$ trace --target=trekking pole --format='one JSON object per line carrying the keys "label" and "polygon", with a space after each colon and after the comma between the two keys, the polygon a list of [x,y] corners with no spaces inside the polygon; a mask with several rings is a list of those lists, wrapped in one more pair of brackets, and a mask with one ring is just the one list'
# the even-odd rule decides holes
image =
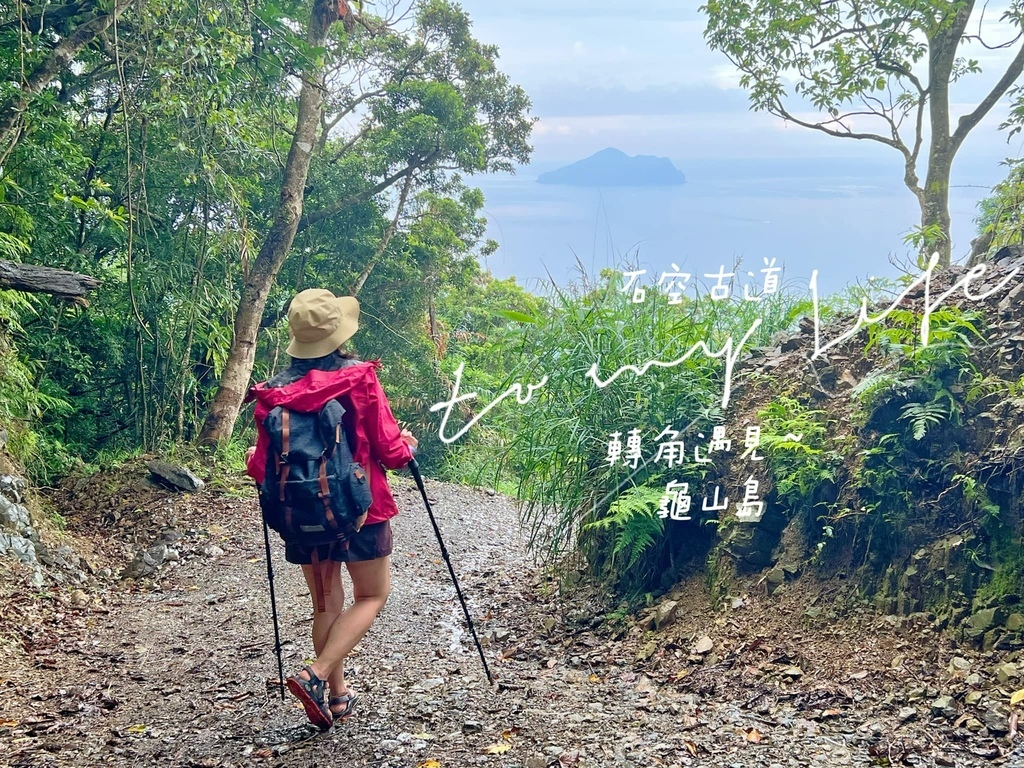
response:
{"label": "trekking pole", "polygon": [[408,465],[411,473],[421,493],[423,499],[439,545],[442,556],[446,563],[465,615],[468,626],[481,659],[489,683],[493,685],[493,679],[487,664],[483,650],[477,636],[467,605],[463,596],[447,550],[432,511],[416,460],[412,459]]}
{"label": "trekking pole", "polygon": [[274,627],[275,641],[275,648],[279,670],[280,690],[281,700],[285,701],[284,690],[285,690],[283,672],[283,665],[279,632],[279,625],[276,604],[273,573],[271,561],[271,556],[268,526],[264,517],[263,523],[265,546],[267,562],[267,569]]}

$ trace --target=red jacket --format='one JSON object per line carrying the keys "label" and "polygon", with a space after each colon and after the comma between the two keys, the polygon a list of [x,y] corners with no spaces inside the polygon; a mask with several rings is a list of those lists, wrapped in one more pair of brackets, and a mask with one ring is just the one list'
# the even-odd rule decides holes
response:
{"label": "red jacket", "polygon": [[272,409],[279,405],[301,412],[318,411],[329,399],[338,398],[345,408],[353,410],[356,416],[354,423],[355,448],[353,457],[368,473],[372,498],[365,525],[382,522],[399,513],[387,482],[385,468],[394,470],[404,467],[413,458],[409,446],[401,437],[401,430],[393,415],[376,373],[380,361],[369,361],[332,371],[312,370],[296,382],[282,387],[268,388],[265,381],[251,388],[245,402],[256,399],[255,418],[258,436],[256,451],[247,464],[247,472],[258,484],[262,484],[265,473],[269,438],[262,423]]}

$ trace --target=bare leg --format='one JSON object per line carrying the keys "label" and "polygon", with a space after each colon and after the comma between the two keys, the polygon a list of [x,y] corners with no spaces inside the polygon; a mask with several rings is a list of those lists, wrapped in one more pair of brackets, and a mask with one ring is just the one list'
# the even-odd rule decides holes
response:
{"label": "bare leg", "polygon": [[338,616],[330,626],[324,646],[311,666],[315,674],[322,679],[333,680],[333,675],[342,667],[344,659],[365,635],[385,603],[390,591],[390,556],[368,561],[345,563],[353,582],[353,603]]}
{"label": "bare leg", "polygon": [[[325,613],[316,613],[314,565],[303,565],[302,570],[308,586],[313,604],[313,618],[312,637],[314,649],[318,657],[322,654],[331,628],[344,609],[345,593],[340,571],[340,562],[322,560],[319,564],[322,580],[325,585],[330,577],[331,593],[325,596]],[[342,695],[346,690],[344,679],[344,665],[342,661],[327,679],[333,695]]]}

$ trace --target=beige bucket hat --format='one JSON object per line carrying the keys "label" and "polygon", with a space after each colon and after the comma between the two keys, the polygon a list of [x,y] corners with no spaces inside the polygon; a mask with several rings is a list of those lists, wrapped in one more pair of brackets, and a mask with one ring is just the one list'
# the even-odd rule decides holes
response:
{"label": "beige bucket hat", "polygon": [[301,292],[294,297],[289,307],[288,317],[291,340],[287,349],[288,355],[300,359],[311,359],[325,356],[336,350],[358,331],[359,303],[355,297],[348,296],[336,297],[326,289],[309,289]]}

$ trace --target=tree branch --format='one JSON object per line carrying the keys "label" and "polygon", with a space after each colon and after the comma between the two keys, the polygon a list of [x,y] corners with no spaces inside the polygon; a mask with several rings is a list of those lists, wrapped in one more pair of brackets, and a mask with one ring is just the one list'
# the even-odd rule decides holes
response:
{"label": "tree branch", "polygon": [[344,209],[368,200],[391,186],[396,182],[433,161],[438,153],[432,152],[419,161],[410,165],[386,178],[375,186],[344,199],[326,208],[304,215],[298,226],[298,231],[302,232],[309,227],[334,216]]}
{"label": "tree branch", "polygon": [[130,4],[133,0],[116,0],[114,7],[109,13],[97,17],[76,27],[73,33],[62,40],[46,59],[41,62],[26,79],[21,88],[21,92],[10,100],[0,108],[0,147],[7,145],[3,153],[7,155],[13,147],[18,134],[17,125],[31,99],[39,93],[63,70],[68,66],[79,52],[110,27],[118,15]]}
{"label": "tree branch", "polygon": [[953,147],[958,148],[972,129],[979,123],[1024,71],[1024,46],[1022,46],[1000,79],[989,93],[972,112],[960,118],[956,129],[952,137]]}
{"label": "tree branch", "polygon": [[877,112],[861,113],[853,113],[831,120],[826,123],[813,123],[799,119],[790,113],[780,102],[776,101],[775,106],[768,108],[771,113],[804,127],[820,131],[835,137],[875,141],[894,148],[906,155],[909,151],[900,139],[894,139],[871,133],[864,133],[854,132],[847,129],[843,131],[828,127],[828,123],[836,123],[843,125],[840,121],[844,118],[858,114],[868,114],[879,116]]}
{"label": "tree branch", "polygon": [[383,255],[395,233],[407,200],[414,178],[414,174],[410,173],[405,179],[396,208],[395,214],[379,246],[372,257],[367,263],[350,291],[351,296],[357,296],[361,290],[376,264]]}
{"label": "tree branch", "polygon": [[361,131],[354,136],[339,150],[335,153],[333,157],[329,160],[329,164],[333,164],[339,161],[357,142],[368,134],[370,130],[370,126],[365,126]]}

